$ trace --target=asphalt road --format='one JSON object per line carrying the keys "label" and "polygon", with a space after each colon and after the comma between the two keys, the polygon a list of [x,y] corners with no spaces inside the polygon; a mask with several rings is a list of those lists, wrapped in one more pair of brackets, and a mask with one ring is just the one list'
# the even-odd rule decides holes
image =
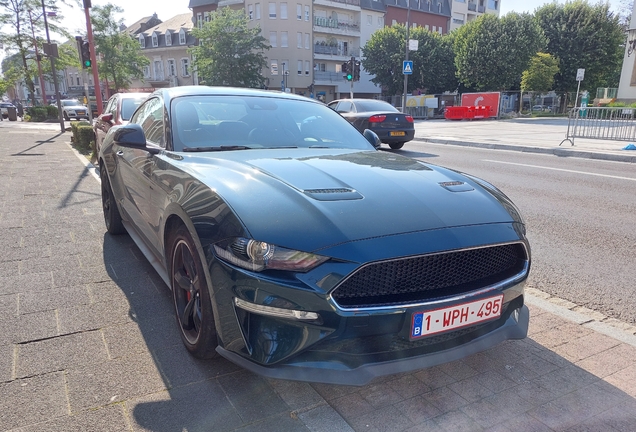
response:
{"label": "asphalt road", "polygon": [[413,142],[406,143],[402,154],[478,176],[497,186],[517,204],[525,218],[532,247],[533,264],[529,281],[530,286],[629,323],[636,324],[636,291],[634,287],[636,279],[636,229],[636,175],[633,164],[598,160],[559,157],[548,155]]}

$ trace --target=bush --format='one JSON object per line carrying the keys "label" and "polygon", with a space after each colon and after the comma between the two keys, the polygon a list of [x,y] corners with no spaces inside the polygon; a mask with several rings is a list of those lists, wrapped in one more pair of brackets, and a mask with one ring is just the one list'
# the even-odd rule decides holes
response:
{"label": "bush", "polygon": [[51,119],[58,119],[58,111],[57,107],[50,105],[42,106],[27,107],[25,111],[26,114],[23,121],[42,122]]}
{"label": "bush", "polygon": [[86,121],[73,121],[70,123],[72,132],[72,140],[78,150],[84,154],[92,151],[92,144],[90,143],[94,141],[94,132],[92,127],[90,123]]}
{"label": "bush", "polygon": [[30,121],[37,122],[42,122],[46,120],[47,118],[47,111],[46,107],[42,106],[33,106],[35,107],[30,107],[26,108],[26,114],[28,114],[30,118]]}

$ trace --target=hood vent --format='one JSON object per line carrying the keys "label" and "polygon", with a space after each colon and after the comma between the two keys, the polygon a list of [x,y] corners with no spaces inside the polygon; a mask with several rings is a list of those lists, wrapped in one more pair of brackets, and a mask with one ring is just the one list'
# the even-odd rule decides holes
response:
{"label": "hood vent", "polygon": [[356,191],[352,189],[346,188],[324,188],[322,189],[307,189],[303,191],[306,195],[314,199],[322,201],[331,201],[350,200],[363,199],[362,195]]}
{"label": "hood vent", "polygon": [[439,185],[452,192],[462,192],[473,191],[474,189],[473,187],[466,183],[461,181],[450,181],[446,182],[440,182]]}

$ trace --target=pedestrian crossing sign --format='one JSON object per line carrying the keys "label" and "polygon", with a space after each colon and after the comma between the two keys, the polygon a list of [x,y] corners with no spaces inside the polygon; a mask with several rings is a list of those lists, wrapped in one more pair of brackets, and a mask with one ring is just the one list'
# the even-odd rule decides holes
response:
{"label": "pedestrian crossing sign", "polygon": [[408,75],[412,74],[413,72],[413,61],[403,61],[403,74]]}

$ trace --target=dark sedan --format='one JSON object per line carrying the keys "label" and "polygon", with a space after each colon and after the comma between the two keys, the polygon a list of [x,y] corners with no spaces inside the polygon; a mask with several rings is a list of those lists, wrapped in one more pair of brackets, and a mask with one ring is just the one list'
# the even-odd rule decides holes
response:
{"label": "dark sedan", "polygon": [[126,124],[130,119],[135,110],[147,97],[150,93],[116,93],[110,97],[102,114],[95,119],[94,126],[96,145],[97,149],[99,149],[108,130],[113,126]]}
{"label": "dark sedan", "polygon": [[497,188],[478,178],[398,155],[378,151],[379,137],[369,130],[361,134],[338,114],[312,99],[278,92],[196,86],[156,90],[134,113],[128,125],[111,127],[99,152],[103,210],[108,233],[128,233],[171,290],[176,320],[184,346],[196,357],[208,358],[218,354],[245,368],[268,377],[343,384],[361,385],[378,376],[419,369],[462,358],[508,340],[526,337],[530,313],[524,303],[524,287],[530,267],[530,250],[523,221],[515,205]]}
{"label": "dark sedan", "polygon": [[413,117],[402,113],[390,104],[384,101],[368,99],[343,99],[333,101],[328,104],[329,107],[339,113],[352,124],[361,132],[368,128],[377,134],[382,142],[388,144],[391,149],[401,149],[405,143],[413,139],[415,131]]}

